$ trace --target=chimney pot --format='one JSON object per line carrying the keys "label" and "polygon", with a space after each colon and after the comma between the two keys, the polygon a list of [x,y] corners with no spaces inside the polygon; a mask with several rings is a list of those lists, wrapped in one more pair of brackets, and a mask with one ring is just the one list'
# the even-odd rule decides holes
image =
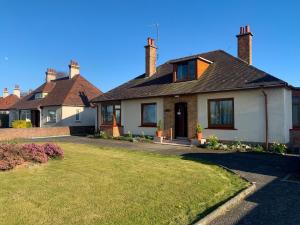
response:
{"label": "chimney pot", "polygon": [[244,27],[240,27],[240,34],[243,34],[244,32]]}
{"label": "chimney pot", "polygon": [[246,32],[246,33],[250,33],[250,26],[248,25],[247,24],[245,28]]}

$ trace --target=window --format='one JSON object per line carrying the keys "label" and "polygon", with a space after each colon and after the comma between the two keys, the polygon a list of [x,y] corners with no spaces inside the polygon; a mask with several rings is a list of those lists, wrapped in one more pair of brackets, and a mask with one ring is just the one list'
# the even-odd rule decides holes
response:
{"label": "window", "polygon": [[43,98],[43,97],[42,93],[36,93],[35,95],[35,99],[39,99]]}
{"label": "window", "polygon": [[292,99],[292,117],[293,127],[297,127],[296,128],[300,127],[300,96],[293,96]]}
{"label": "window", "polygon": [[47,93],[36,93],[35,95],[35,99],[41,99],[47,96],[49,94]]}
{"label": "window", "polygon": [[156,127],[157,125],[157,118],[156,107],[156,103],[146,103],[141,105],[141,125],[144,126]]}
{"label": "window", "polygon": [[80,109],[76,109],[75,120],[76,121],[80,121],[80,116],[81,110]]}
{"label": "window", "polygon": [[195,69],[196,61],[194,60],[190,61],[189,61],[182,63],[178,64],[177,67],[177,76],[176,80],[178,81],[191,80],[195,78]]}
{"label": "window", "polygon": [[208,100],[208,127],[211,128],[220,128],[234,129],[234,103],[233,99],[216,99],[212,100]]}
{"label": "window", "polygon": [[117,125],[121,125],[121,105],[119,104],[105,104],[101,106],[102,123],[105,125],[113,125],[113,122],[114,118]]}
{"label": "window", "polygon": [[31,114],[30,110],[22,110],[21,113],[20,119],[22,120],[31,121]]}
{"label": "window", "polygon": [[50,123],[56,123],[57,118],[56,111],[57,110],[48,110],[47,118],[47,122]]}

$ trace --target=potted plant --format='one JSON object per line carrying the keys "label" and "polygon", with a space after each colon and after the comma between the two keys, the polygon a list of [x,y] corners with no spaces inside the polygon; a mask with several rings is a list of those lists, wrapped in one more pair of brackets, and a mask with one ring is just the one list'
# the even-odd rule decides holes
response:
{"label": "potted plant", "polygon": [[196,127],[196,131],[197,139],[200,141],[202,138],[203,137],[202,132],[202,126],[198,123]]}
{"label": "potted plant", "polygon": [[157,125],[156,136],[160,138],[161,136],[162,138],[162,126],[161,121],[160,119]]}

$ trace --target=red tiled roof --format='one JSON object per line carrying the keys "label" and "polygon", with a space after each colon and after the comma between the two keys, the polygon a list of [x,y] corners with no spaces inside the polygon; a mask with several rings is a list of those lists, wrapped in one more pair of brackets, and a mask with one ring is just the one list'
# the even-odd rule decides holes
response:
{"label": "red tiled roof", "polygon": [[13,94],[10,95],[5,98],[0,97],[2,98],[0,98],[0,110],[9,110],[13,105],[17,103],[20,99],[19,97]]}
{"label": "red tiled roof", "polygon": [[[102,94],[102,92],[89,82],[81,75],[75,75],[72,79],[68,79],[67,77],[55,80],[48,83],[45,83],[39,87],[16,104],[12,107],[15,109],[36,109],[40,107],[53,106],[90,106],[90,100],[97,96]],[[48,93],[48,95],[42,99],[35,99],[35,93]]]}

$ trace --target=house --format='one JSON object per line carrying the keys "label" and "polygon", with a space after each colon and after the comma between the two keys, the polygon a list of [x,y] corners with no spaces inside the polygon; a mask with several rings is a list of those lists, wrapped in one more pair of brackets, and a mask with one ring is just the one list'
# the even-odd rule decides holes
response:
{"label": "house", "polygon": [[11,123],[11,121],[9,121],[9,114],[11,107],[19,101],[21,96],[20,89],[18,85],[16,85],[14,90],[12,94],[9,94],[9,93],[7,88],[4,88],[2,97],[0,97],[0,128],[8,128]]}
{"label": "house", "polygon": [[238,56],[233,56],[222,50],[217,50],[171,60],[156,67],[157,51],[154,40],[149,37],[145,50],[145,58],[146,64],[145,73],[94,99],[93,102],[97,104],[97,119],[96,128],[115,136],[129,132],[136,134],[154,135],[158,121],[161,121],[164,130],[173,130],[172,134],[173,138],[182,138],[191,139],[195,137],[195,129],[198,122],[202,125],[204,138],[215,134],[220,140],[229,141],[239,141],[261,143],[278,142],[287,144],[290,140],[290,131],[300,125],[300,95],[292,97],[296,90],[286,82],[275,77],[257,68],[252,65],[252,40],[253,36],[249,26],[241,27],[237,36]]}
{"label": "house", "polygon": [[96,109],[91,105],[90,100],[101,94],[102,92],[83,77],[80,73],[80,68],[78,63],[72,60],[69,66],[69,74],[58,73],[56,70],[49,68],[46,72],[46,82],[23,98],[12,107],[10,113],[10,120],[20,119],[23,120],[31,121],[33,127],[53,127],[60,126],[81,127],[94,126],[95,120]]}

